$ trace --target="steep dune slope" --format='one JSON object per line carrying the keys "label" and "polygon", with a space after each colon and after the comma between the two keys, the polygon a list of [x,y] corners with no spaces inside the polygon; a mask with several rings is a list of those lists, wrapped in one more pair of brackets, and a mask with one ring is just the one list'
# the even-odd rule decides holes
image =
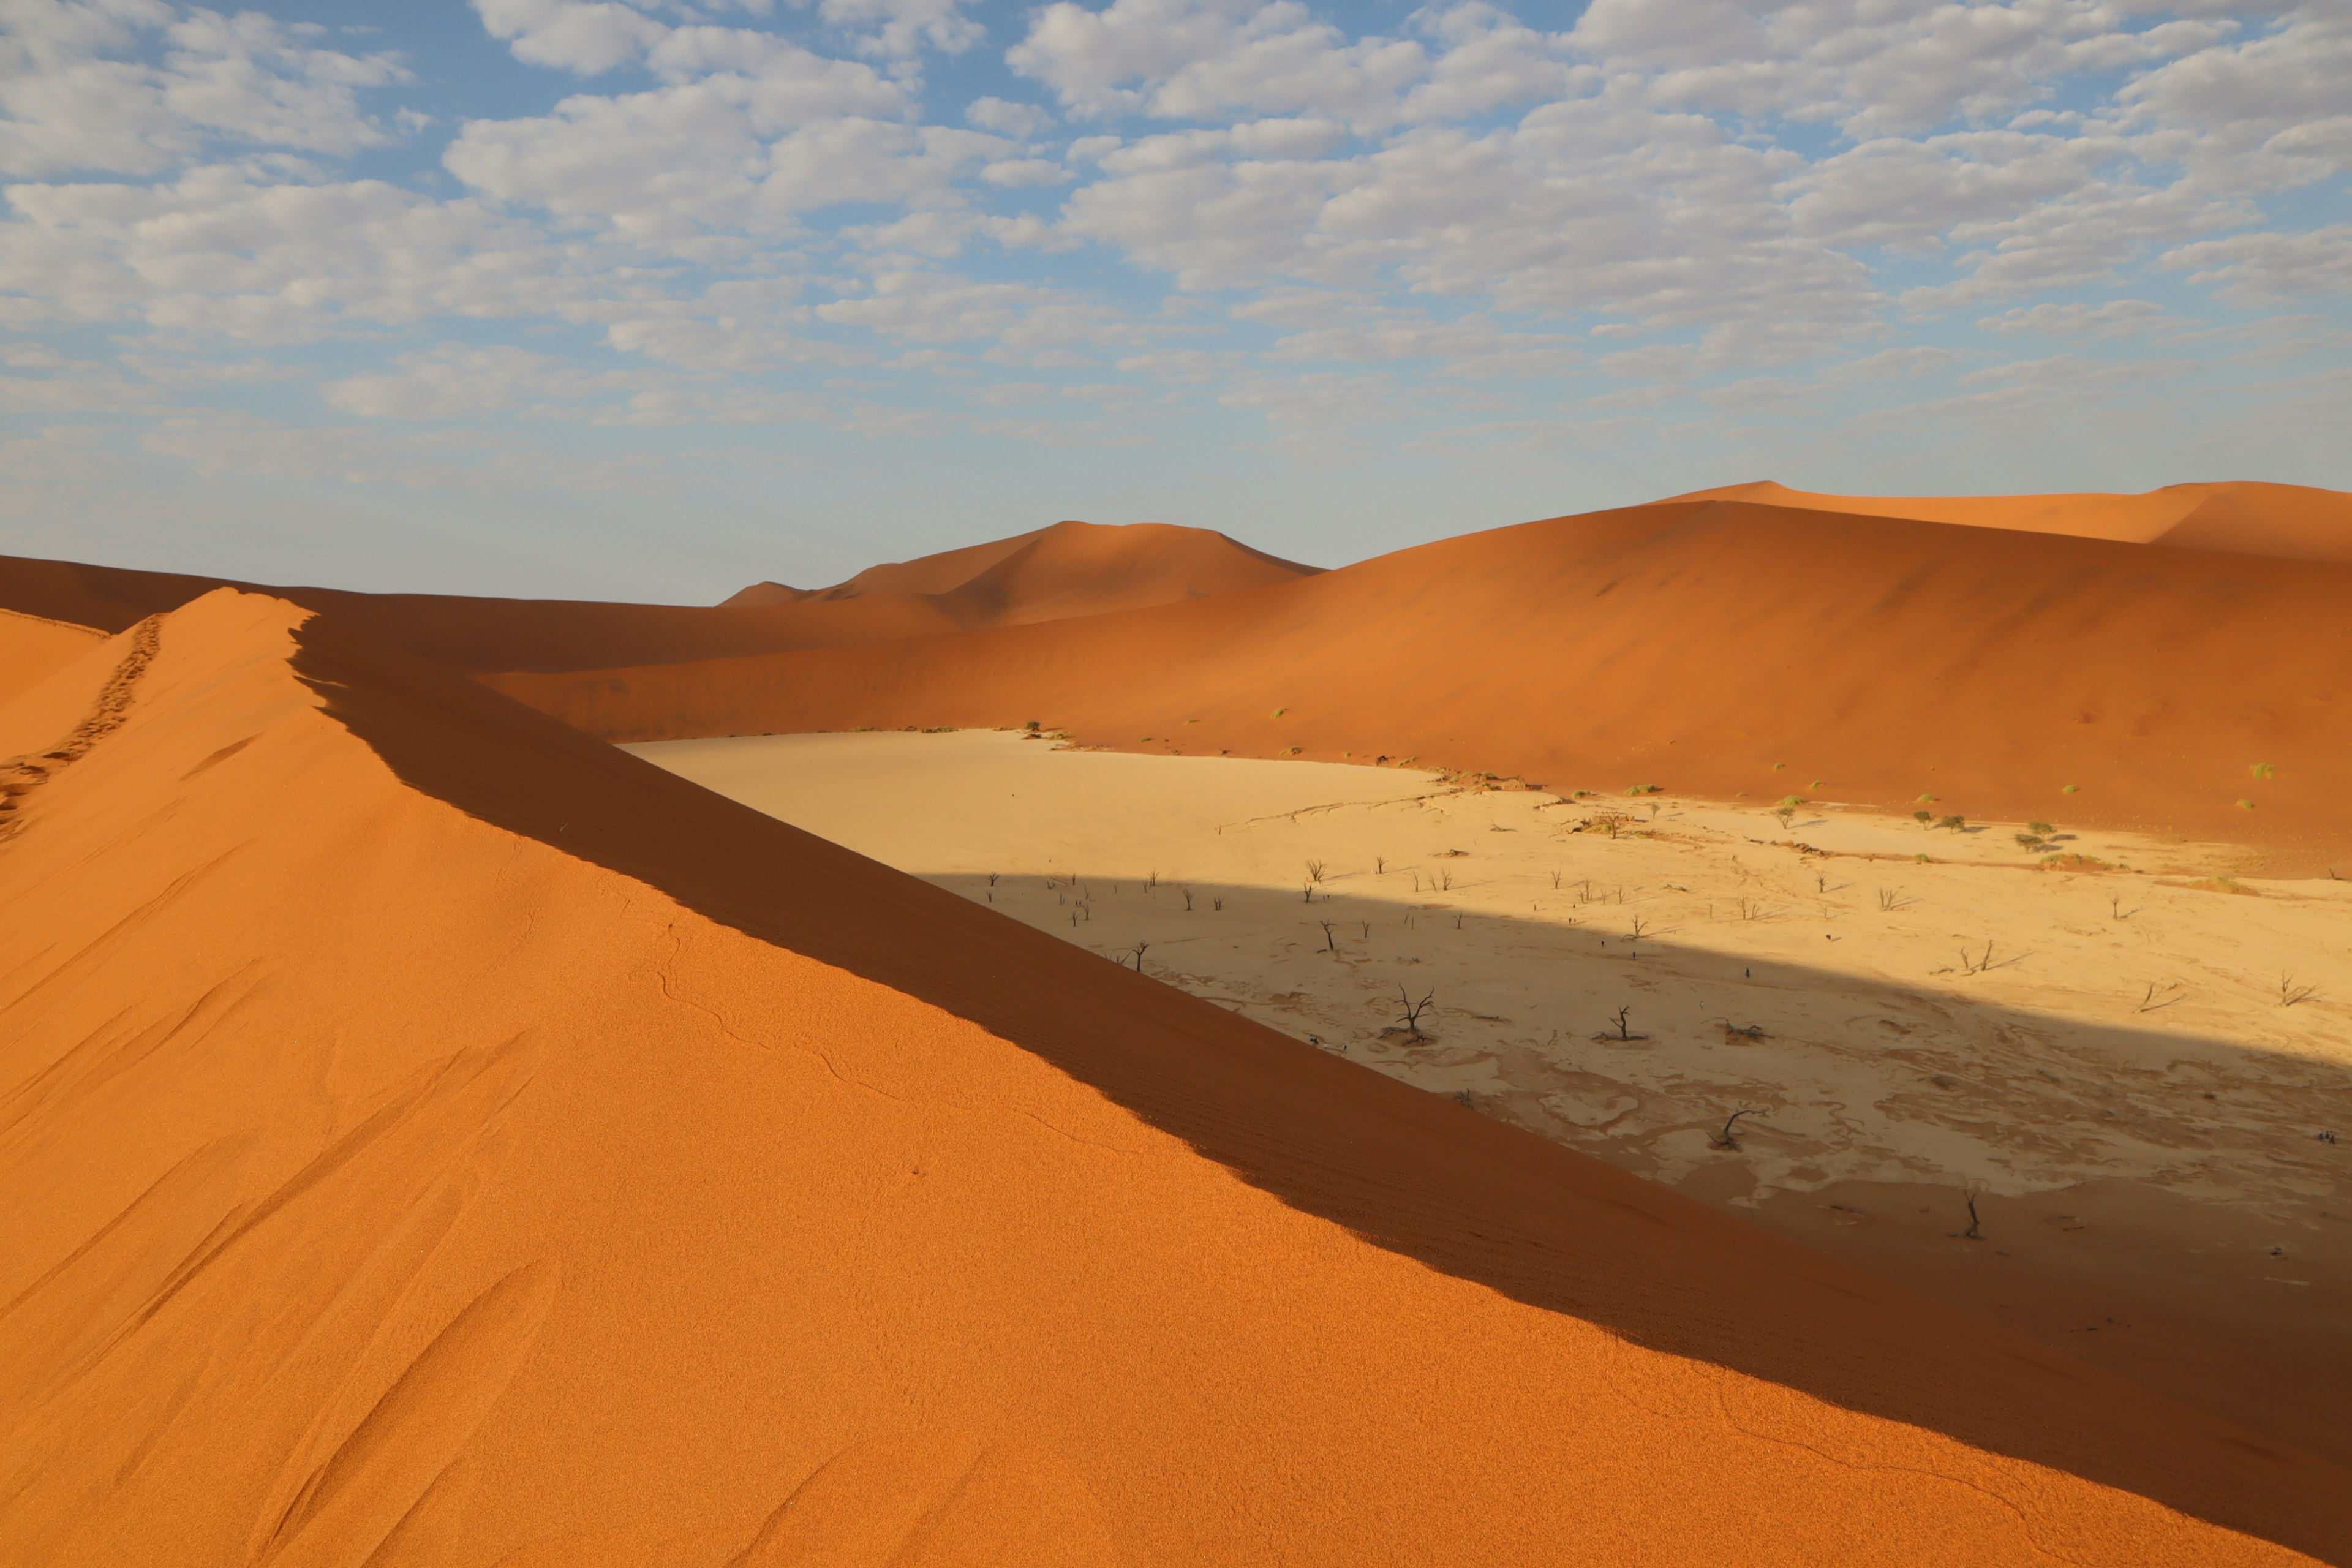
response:
{"label": "steep dune slope", "polygon": [[2338,563],[2352,563],[2352,494],[2321,489],[2251,481],[2180,484],[2140,494],[2089,493],[1970,497],[1872,497],[1831,495],[1793,489],[1769,480],[1697,491],[1669,499],[1675,501],[1720,500],[1801,509]]}
{"label": "steep dune slope", "polygon": [[1059,724],[1090,743],[1247,753],[1404,758],[1614,794],[1644,783],[1717,797],[1800,795],[1909,810],[1919,795],[1969,818],[2053,819],[2269,846],[2282,868],[2352,861],[2352,567],[1728,503],[1695,501],[1560,519],[1448,540],[1278,587],[1098,618],[782,657],[548,678],[488,677],[503,691],[616,741],[877,726]]}
{"label": "steep dune slope", "polygon": [[167,574],[0,556],[0,607],[111,632],[223,585],[270,594],[317,610],[332,609],[370,634],[454,669],[556,671],[719,658],[877,641],[1135,607],[1292,580],[1315,570],[1272,558],[1210,531],[1149,525],[1107,527],[1070,522],[1014,539],[869,571],[834,590],[753,595],[714,607],[371,594],[307,587],[279,587]]}
{"label": "steep dune slope", "polygon": [[56,670],[87,652],[103,635],[89,627],[0,609],[0,703],[42,681]]}
{"label": "steep dune slope", "polygon": [[1121,970],[719,799],[283,601],[222,593],[141,626],[54,678],[85,704],[68,736],[30,699],[0,710],[0,745],[52,760],[0,844],[0,912],[34,941],[1,976],[0,1560],[44,1563],[478,1568],[1060,1563],[2268,1563],[2352,1554],[2352,1479]]}

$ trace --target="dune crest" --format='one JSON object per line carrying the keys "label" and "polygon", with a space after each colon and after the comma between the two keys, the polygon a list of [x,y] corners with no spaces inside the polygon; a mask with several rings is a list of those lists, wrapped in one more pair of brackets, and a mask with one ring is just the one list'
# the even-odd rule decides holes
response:
{"label": "dune crest", "polygon": [[[38,940],[0,982],[0,1182],[12,1195],[0,1294],[0,1558],[31,1563],[443,1568],[730,1564],[1856,1563],[2289,1563],[2352,1551],[2352,1478],[1221,1011],[695,788],[336,622],[268,596],[216,592],[92,650],[106,679],[0,855],[0,910]],[[0,750],[53,748],[55,700],[0,708]]]}
{"label": "dune crest", "polygon": [[2139,494],[2092,493],[1961,497],[1844,496],[1797,490],[1769,480],[1700,490],[1667,499],[1673,501],[1723,500],[1828,512],[1857,514],[2352,564],[2352,494],[2315,488],[2252,481],[2179,484]]}
{"label": "dune crest", "polygon": [[803,602],[813,595],[811,592],[772,581],[763,581],[747,586],[721,602],[717,607],[720,609],[761,608]]}
{"label": "dune crest", "polygon": [[755,584],[717,607],[390,594],[280,585],[0,556],[0,606],[25,615],[110,632],[224,586],[272,595],[316,610],[332,610],[383,640],[461,672],[566,671],[877,642],[1098,614],[1288,583],[1318,570],[1280,560],[1210,531],[1150,524],[1108,526],[1066,521],[1036,532],[865,572],[833,589],[804,591],[776,584]]}
{"label": "dune crest", "polygon": [[2263,847],[2279,868],[2352,867],[2352,757],[2345,718],[2352,695],[2352,567],[1723,501],[1701,500],[1556,519],[1447,539],[1271,589],[1093,617],[861,647],[554,676],[487,675],[488,683],[589,731],[620,742],[877,727],[1060,725],[1084,743],[1242,754],[1399,760],[1516,774],[1554,789],[1621,794],[1641,784],[1725,799],[1816,798],[1995,819],[2045,819]]}
{"label": "dune crest", "polygon": [[729,598],[721,607],[815,603],[912,595],[935,599],[963,629],[1092,615],[1290,582],[1318,571],[1253,549],[1213,531],[1150,523],[1113,526],[1066,521],[1029,533],[866,570],[831,588],[802,591],[770,582],[755,584]]}

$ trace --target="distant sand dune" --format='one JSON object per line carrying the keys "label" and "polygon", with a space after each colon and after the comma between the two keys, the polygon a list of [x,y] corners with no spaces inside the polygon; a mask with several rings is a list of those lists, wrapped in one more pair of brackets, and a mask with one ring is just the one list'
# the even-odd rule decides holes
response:
{"label": "distant sand dune", "polygon": [[2249,481],[2180,484],[2137,495],[2094,493],[1979,497],[1874,497],[1833,495],[1791,489],[1769,480],[1691,492],[1674,500],[1727,500],[1815,510],[1861,514],[2352,564],[2352,495],[2321,489]]}
{"label": "distant sand dune", "polygon": [[413,1568],[772,1564],[1256,1564],[2278,1563],[2352,1554],[2352,1478],[1456,1106],[1321,1053],[694,787],[324,616],[266,596],[213,593],[59,669],[88,746],[61,748],[47,682],[0,710],[0,752],[73,752],[27,794],[0,855],[0,907],[19,942],[1,980],[0,1559],[10,1563]]}
{"label": "distant sand dune", "polygon": [[1212,531],[1148,523],[1115,527],[1065,521],[1031,533],[866,570],[832,589],[797,590],[774,583],[757,584],[730,597],[721,607],[819,602],[910,595],[938,597],[961,626],[1016,624],[1119,610],[1273,584],[1313,574],[1316,570],[1268,555]]}
{"label": "distant sand dune", "polygon": [[490,674],[490,684],[592,732],[620,741],[875,727],[1048,723],[1090,744],[1215,753],[1403,759],[1613,794],[1652,782],[1685,794],[1764,801],[1796,793],[1908,812],[1926,795],[1939,812],[2021,820],[2042,817],[2264,847],[2276,871],[2352,863],[2352,567],[1724,501],[1694,500],[1558,519],[1453,538],[1288,584],[1100,617],[765,657],[549,675]]}
{"label": "distant sand dune", "polygon": [[1035,533],[900,565],[874,568],[834,590],[741,595],[719,607],[362,593],[262,584],[0,556],[0,606],[112,632],[223,585],[277,595],[313,609],[333,609],[387,642],[460,671],[563,671],[867,643],[1116,611],[1295,580],[1316,569],[1283,562],[1210,531],[1142,524],[1114,528],[1066,521]]}

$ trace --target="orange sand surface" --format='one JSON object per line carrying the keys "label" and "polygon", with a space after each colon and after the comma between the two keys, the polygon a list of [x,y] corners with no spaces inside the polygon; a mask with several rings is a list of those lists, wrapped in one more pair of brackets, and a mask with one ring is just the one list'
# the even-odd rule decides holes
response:
{"label": "orange sand surface", "polygon": [[[1210,531],[1151,525],[1108,527],[1068,521],[1019,539],[870,571],[835,590],[782,598],[755,595],[716,607],[507,599],[281,587],[76,563],[0,557],[0,607],[113,632],[225,584],[277,595],[313,609],[332,609],[369,634],[457,670],[562,671],[880,641],[1131,608],[1292,580],[1315,570],[1275,559]],[[908,584],[953,579],[939,591]],[[991,562],[975,574],[968,557]]]}
{"label": "orange sand surface", "polygon": [[1788,1244],[1660,1188],[1286,1037],[722,799],[287,601],[223,591],[128,630],[0,710],[12,805],[0,835],[0,909],[18,938],[0,983],[0,1562],[685,1568],[976,1563],[2211,1564],[2352,1560],[2352,1476]]}
{"label": "orange sand surface", "polygon": [[724,602],[729,606],[819,602],[893,595],[936,597],[959,626],[1007,625],[1096,614],[1259,586],[1313,574],[1316,569],[1272,557],[1212,531],[1150,523],[1112,527],[1067,521],[1030,533],[866,570],[830,589],[803,591],[771,582],[749,586]]}
{"label": "orange sand surface", "polygon": [[874,727],[1059,725],[1082,743],[1184,752],[1402,760],[1612,795],[1654,783],[1675,794],[1761,803],[1791,795],[1908,813],[1924,795],[1940,814],[2084,825],[2263,847],[2268,870],[2305,875],[2352,858],[2352,566],[1727,502],[1698,500],[1557,519],[1454,538],[1277,586],[1079,620],[754,658],[551,675],[493,674],[491,684],[571,723],[619,742]]}
{"label": "orange sand surface", "polygon": [[[2352,881],[2215,879],[2229,846],[2169,846],[2053,824],[2060,845],[2147,874],[2054,875],[2021,863],[2017,822],[1947,830],[1823,804],[1780,816],[1662,795],[1597,803],[1456,786],[1413,769],[1078,750],[1000,731],[759,736],[653,742],[629,749],[698,784],[1324,1048],[1735,1212],[2323,1458],[2352,1464]],[[1403,994],[1429,999],[1419,1035],[1398,1026]]]}
{"label": "orange sand surface", "polygon": [[1769,480],[1691,492],[1674,500],[1727,500],[1785,507],[2291,558],[2352,563],[2352,495],[2321,489],[2258,482],[2181,484],[2136,495],[2096,493],[1985,497],[1860,497],[1802,492]]}
{"label": "orange sand surface", "polygon": [[51,673],[86,653],[103,635],[91,628],[6,610],[0,610],[0,703],[44,681]]}

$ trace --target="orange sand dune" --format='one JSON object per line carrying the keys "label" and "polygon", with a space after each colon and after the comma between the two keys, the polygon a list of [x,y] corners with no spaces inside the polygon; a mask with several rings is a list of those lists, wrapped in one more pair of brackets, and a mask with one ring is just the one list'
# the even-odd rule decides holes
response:
{"label": "orange sand dune", "polygon": [[490,676],[491,684],[590,731],[618,741],[879,726],[1060,724],[1087,743],[1258,754],[1406,758],[1615,795],[1642,784],[1717,797],[1799,795],[1905,810],[1928,794],[1938,814],[2139,829],[2268,847],[2280,871],[2352,862],[2352,567],[1722,502],[1685,502],[1559,519],[1448,540],[1280,586],[1093,619],[756,658],[552,677]]}
{"label": "orange sand dune", "polygon": [[68,1564],[373,1568],[879,1568],[885,1564],[2110,1564],[2121,1568],[2352,1560],[2352,1478],[1557,1147],[1315,1050],[707,793],[289,602],[223,592],[131,628],[0,711],[0,752],[21,749],[0,844],[0,909],[18,940],[0,987],[0,1562]]}
{"label": "orange sand dune", "polygon": [[716,658],[875,641],[1099,613],[1292,580],[1315,570],[1276,560],[1209,531],[1148,525],[1113,527],[1064,522],[1029,536],[928,559],[930,563],[986,556],[988,560],[939,591],[899,585],[931,580],[925,562],[873,569],[840,587],[779,602],[707,607],[352,593],[334,589],[276,587],[188,575],[0,557],[0,605],[18,612],[111,631],[224,585],[273,594],[314,609],[332,608],[376,636],[455,669],[556,671]]}
{"label": "orange sand dune", "polygon": [[0,609],[0,703],[41,682],[57,669],[79,658],[104,635],[89,627]]}
{"label": "orange sand dune", "polygon": [[2352,495],[2329,489],[2249,481],[2175,485],[2138,495],[2099,493],[1974,497],[1857,497],[1800,491],[1769,480],[1691,492],[1670,500],[1728,500],[1778,506],[2293,558],[2352,563]]}
{"label": "orange sand dune", "polygon": [[1265,554],[1213,531],[1149,523],[1111,527],[1066,521],[1034,532],[896,563],[875,566],[830,589],[803,591],[772,583],[756,584],[726,600],[721,607],[916,595],[940,599],[961,626],[1017,624],[1107,612],[1280,583],[1313,574],[1318,570]]}

